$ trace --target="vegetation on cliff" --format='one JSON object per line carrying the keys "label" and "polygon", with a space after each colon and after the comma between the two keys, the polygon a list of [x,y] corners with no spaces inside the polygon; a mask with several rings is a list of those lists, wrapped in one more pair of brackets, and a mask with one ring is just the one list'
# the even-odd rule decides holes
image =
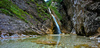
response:
{"label": "vegetation on cliff", "polygon": [[[34,19],[34,17],[30,14],[25,11],[24,11],[17,6],[16,4],[12,3],[12,1],[5,0],[1,0],[0,3],[0,13],[3,13],[7,15],[14,16],[18,17],[19,19],[23,20],[28,23],[30,22],[27,20],[26,21],[27,16],[25,15],[30,15],[28,16]],[[47,20],[47,18],[50,18],[50,15],[47,11],[47,6],[46,8],[45,3],[40,4],[36,2],[38,1],[36,0],[31,0],[26,2],[29,4],[31,3],[29,2],[33,2],[35,5],[36,3],[38,16],[39,17],[44,20]],[[31,6],[31,5],[30,4],[30,6]]]}
{"label": "vegetation on cliff", "polygon": [[[26,13],[28,12],[25,12],[19,8],[14,4],[10,1],[6,0],[2,0],[1,2],[0,0],[0,12],[11,16],[13,16],[17,15],[16,16],[21,19],[28,23],[28,21],[24,18]],[[15,14],[15,15],[14,15],[14,14]]]}
{"label": "vegetation on cliff", "polygon": [[[61,15],[57,9],[57,5],[61,5],[59,4],[63,1],[61,0],[50,0],[50,1],[46,3],[49,8],[55,13],[60,20],[62,20],[62,16]],[[56,5],[56,3],[57,3],[57,4]]]}
{"label": "vegetation on cliff", "polygon": [[[2,26],[0,29],[0,31],[3,33],[0,33],[0,35],[5,32],[1,31],[3,30],[8,33],[4,33],[7,34],[14,33],[11,35],[18,33],[24,34],[22,33],[26,34],[30,34],[30,32],[33,34],[37,33],[38,34],[46,34],[47,31],[45,30],[48,30],[50,28],[51,30],[51,23],[52,23],[50,15],[48,11],[48,9],[45,2],[40,0],[0,0],[0,13],[1,17],[5,18],[4,19],[4,22],[2,18],[0,19],[2,23],[0,23],[0,26]],[[9,19],[6,19],[7,18]],[[16,20],[13,20],[14,19]],[[26,23],[23,23],[24,22]]]}
{"label": "vegetation on cliff", "polygon": [[34,4],[35,2],[36,7],[37,5],[37,10],[38,16],[44,20],[47,20],[49,18],[50,20],[50,15],[47,10],[48,10],[48,7],[44,4],[47,4],[43,1],[45,3],[38,3],[38,0],[32,0],[27,3],[33,2]]}

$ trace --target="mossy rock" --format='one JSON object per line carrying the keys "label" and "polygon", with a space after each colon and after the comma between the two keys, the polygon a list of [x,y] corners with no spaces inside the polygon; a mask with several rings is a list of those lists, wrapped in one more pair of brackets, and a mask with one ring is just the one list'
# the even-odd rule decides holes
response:
{"label": "mossy rock", "polygon": [[25,17],[27,16],[24,14],[26,14],[30,15],[28,13],[23,11],[23,10],[18,7],[16,7],[18,6],[14,4],[10,1],[6,0],[1,0],[0,3],[0,12],[11,16],[16,16],[20,19],[26,22],[27,23],[29,23],[29,21],[27,21]]}
{"label": "mossy rock", "polygon": [[[57,45],[57,42],[55,41],[43,41],[37,40],[39,41],[31,41],[36,43],[39,44],[51,45]],[[60,44],[59,42],[58,45]]]}
{"label": "mossy rock", "polygon": [[0,13],[3,13],[7,15],[13,16],[13,14],[7,10],[5,9],[0,9]]}

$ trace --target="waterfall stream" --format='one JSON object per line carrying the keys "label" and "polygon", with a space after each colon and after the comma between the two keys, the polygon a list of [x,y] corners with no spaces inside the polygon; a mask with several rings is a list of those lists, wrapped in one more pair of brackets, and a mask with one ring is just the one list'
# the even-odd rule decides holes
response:
{"label": "waterfall stream", "polygon": [[51,12],[50,8],[48,8],[49,10],[49,12],[53,18],[57,28],[57,33],[60,34],[61,34],[60,28],[57,22],[55,17]]}
{"label": "waterfall stream", "polygon": [[[48,8],[49,10],[49,12],[53,18],[57,28],[57,33],[60,34],[61,34],[60,28],[57,22],[55,17],[51,12],[50,8]],[[45,0],[43,1],[48,2],[50,0]]]}

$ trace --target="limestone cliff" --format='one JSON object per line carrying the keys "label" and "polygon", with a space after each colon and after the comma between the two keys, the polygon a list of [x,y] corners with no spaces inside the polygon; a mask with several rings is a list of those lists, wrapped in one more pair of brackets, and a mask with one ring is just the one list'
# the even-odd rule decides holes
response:
{"label": "limestone cliff", "polygon": [[52,32],[53,26],[53,22],[50,15],[48,11],[48,9],[45,2],[42,0],[0,0],[0,35],[9,36],[13,35],[14,34],[21,34],[19,35],[24,34],[34,34],[32,35],[37,34],[43,34],[41,35],[46,34],[51,34]]}
{"label": "limestone cliff", "polygon": [[62,32],[65,33],[71,33],[76,32],[76,34],[81,35],[88,36],[93,35],[97,33],[100,33],[100,13],[99,15],[100,11],[100,1],[98,0],[49,0],[47,3],[42,0],[0,0],[0,35],[9,36],[13,35],[14,34],[24,34],[28,35],[33,34],[51,34],[57,32],[53,30],[55,30],[55,25],[53,20],[49,12],[48,7],[51,9],[52,13],[56,18],[57,22],[60,26]]}
{"label": "limestone cliff", "polygon": [[67,14],[70,18],[72,22],[73,26],[73,29],[75,29],[76,33],[80,35],[84,35],[88,36],[93,35],[96,33],[98,33],[98,31],[97,31],[100,26],[100,11],[99,13],[100,9],[100,1],[98,0],[63,0],[64,5],[66,9]]}

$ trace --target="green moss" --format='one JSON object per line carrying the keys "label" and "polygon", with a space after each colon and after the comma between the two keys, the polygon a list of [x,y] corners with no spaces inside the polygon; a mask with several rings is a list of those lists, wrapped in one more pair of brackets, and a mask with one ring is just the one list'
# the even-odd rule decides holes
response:
{"label": "green moss", "polygon": [[61,3],[63,1],[61,0],[52,0],[50,1]]}
{"label": "green moss", "polygon": [[42,19],[45,20],[47,20],[47,18]]}
{"label": "green moss", "polygon": [[4,9],[0,9],[0,12],[5,14],[8,15],[12,16],[14,14],[11,14],[8,10]]}
{"label": "green moss", "polygon": [[28,4],[30,4],[30,2],[25,2]]}
{"label": "green moss", "polygon": [[[11,15],[14,14],[19,18],[23,20],[28,23],[28,22],[25,17],[25,13],[27,12],[25,12],[21,9],[19,8],[14,4],[10,1],[6,0],[1,0],[0,3],[0,8],[4,8],[5,9],[0,9],[2,12],[2,13]],[[11,13],[10,14],[10,12],[11,12]]]}
{"label": "green moss", "polygon": [[45,4],[49,7],[51,5],[52,1],[50,1]]}
{"label": "green moss", "polygon": [[50,6],[52,2],[53,2],[61,3],[63,1],[61,0],[48,0],[50,1],[46,3],[48,7]]}
{"label": "green moss", "polygon": [[31,17],[33,19],[35,18],[30,14],[29,14],[26,12],[24,13],[30,16],[28,17]]}
{"label": "green moss", "polygon": [[32,0],[30,1],[34,2],[36,1]]}

